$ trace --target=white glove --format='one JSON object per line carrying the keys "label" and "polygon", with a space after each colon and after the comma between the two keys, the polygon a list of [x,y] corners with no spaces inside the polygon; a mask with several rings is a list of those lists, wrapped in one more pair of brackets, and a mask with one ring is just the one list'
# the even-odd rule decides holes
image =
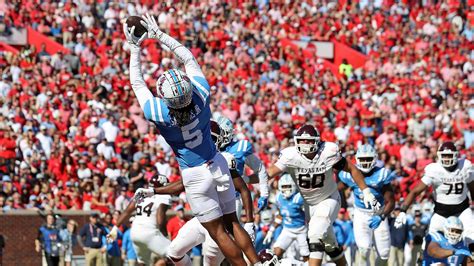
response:
{"label": "white glove", "polygon": [[270,229],[267,233],[263,241],[263,244],[266,245],[271,243],[272,241],[273,234],[273,230]]}
{"label": "white glove", "polygon": [[145,197],[149,197],[154,195],[154,189],[152,188],[140,188],[136,190],[134,197],[135,201],[139,200],[140,199]]}
{"label": "white glove", "polygon": [[114,226],[110,232],[106,237],[107,241],[107,243],[112,243],[117,237],[117,233],[118,229],[114,224]]}
{"label": "white glove", "polygon": [[142,16],[142,17],[144,21],[140,21],[140,22],[147,30],[148,34],[148,38],[155,38],[155,39],[160,37],[162,33],[154,17],[151,15],[147,13],[146,14]]}
{"label": "white glove", "polygon": [[404,212],[400,212],[396,218],[394,223],[394,227],[398,229],[399,228],[405,224],[406,224],[407,216],[406,218],[406,213]]}
{"label": "white glove", "polygon": [[252,222],[248,223],[245,223],[244,226],[245,231],[247,232],[251,239],[254,244],[256,238],[255,229],[255,224]]}
{"label": "white glove", "polygon": [[126,37],[128,43],[134,48],[140,48],[141,43],[147,38],[147,33],[145,33],[139,38],[137,38],[134,34],[135,26],[132,26],[130,29],[127,24],[128,23],[123,23],[123,30]]}
{"label": "white glove", "polygon": [[365,204],[366,208],[369,208],[375,211],[376,213],[381,207],[381,205],[377,200],[370,190],[370,188],[366,188],[361,192],[363,192],[363,196],[364,206]]}

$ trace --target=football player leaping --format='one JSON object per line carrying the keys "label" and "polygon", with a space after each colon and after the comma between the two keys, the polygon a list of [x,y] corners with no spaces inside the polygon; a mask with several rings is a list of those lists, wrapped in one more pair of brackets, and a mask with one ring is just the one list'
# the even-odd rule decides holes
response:
{"label": "football player leaping", "polygon": [[[170,203],[171,197],[168,195],[155,195],[145,198],[137,195],[132,200],[125,211],[121,215],[118,219],[116,224],[107,236],[108,242],[115,240],[119,229],[118,228],[124,221],[128,220],[135,210],[136,215],[131,228],[131,238],[138,257],[138,262],[145,265],[150,265],[150,256],[152,252],[161,256],[167,256],[168,248],[170,244],[170,240],[163,235],[166,233],[166,211]],[[166,177],[161,175],[154,175],[149,182],[149,187],[159,187]]]}
{"label": "football player leaping", "polygon": [[[131,49],[130,68],[130,83],[147,120],[153,122],[159,129],[161,134],[173,150],[181,169],[182,179],[186,192],[186,196],[193,213],[206,229],[219,246],[226,257],[233,265],[246,265],[241,250],[253,250],[244,243],[250,242],[248,234],[241,227],[235,214],[235,191],[225,159],[216,149],[210,134],[210,88],[199,65],[190,51],[177,41],[160,30],[154,18],[148,14],[143,17],[143,25],[148,31],[139,39],[134,36],[135,25],[130,28],[124,23],[124,32]],[[170,69],[166,71],[159,77],[156,85],[158,97],[154,97],[147,87],[141,72],[140,43],[147,38],[156,39],[163,45],[170,49],[179,60],[184,64],[186,73],[176,69]],[[255,250],[246,255],[253,264],[259,261]],[[142,189],[138,192],[148,195],[153,195],[153,189]],[[234,238],[230,237],[228,232],[233,230]]]}
{"label": "football player leaping", "polygon": [[[260,210],[266,208],[268,201],[268,176],[265,167],[258,157],[253,153],[252,144],[246,140],[234,140],[234,128],[232,122],[226,117],[220,115],[217,119],[217,123],[219,124],[222,134],[222,140],[218,147],[221,151],[227,152],[233,155],[237,163],[237,170],[240,176],[244,177],[244,166],[247,165],[258,175],[258,180],[249,180],[250,183],[259,183],[260,191],[260,197],[258,201],[258,209]],[[237,216],[240,217],[240,213],[242,209],[242,205],[239,197],[236,201]]]}
{"label": "football player leaping", "polygon": [[278,182],[278,188],[280,193],[276,196],[276,201],[281,218],[275,220],[274,225],[271,226],[265,238],[263,243],[267,244],[272,241],[273,233],[278,226],[282,223],[283,225],[283,230],[282,230],[273,246],[275,254],[281,259],[286,250],[296,241],[298,247],[299,253],[306,262],[309,258],[309,249],[307,241],[307,227],[305,223],[304,205],[304,201],[301,195],[297,190],[296,185],[289,174],[283,174]]}
{"label": "football player leaping", "polygon": [[342,157],[337,144],[330,142],[321,142],[319,133],[313,125],[303,125],[297,132],[294,138],[295,146],[282,149],[279,160],[268,169],[269,179],[288,171],[299,188],[301,194],[310,207],[310,219],[308,227],[308,232],[310,255],[309,266],[321,265],[323,256],[325,252],[339,265],[346,265],[342,250],[337,244],[332,226],[340,208],[340,199],[336,183],[333,178],[333,170],[349,172],[362,192],[364,205],[378,211],[380,204],[365,183],[363,174],[353,164]]}
{"label": "football player leaping", "polygon": [[[193,218],[182,227],[174,240],[170,243],[168,255],[172,258],[185,258],[178,261],[187,261],[181,265],[188,265],[191,263],[186,253],[193,247],[203,243],[203,263],[205,266],[220,265],[224,258],[222,253],[219,248],[196,218]],[[236,170],[237,163],[234,158],[229,152],[222,153],[226,160],[232,176],[232,180],[237,191],[241,193],[244,207],[248,221],[253,225],[253,208],[251,195],[244,180],[240,176]],[[165,186],[155,189],[155,193],[162,194],[178,194],[185,190],[181,180]],[[217,145],[221,140],[220,127],[215,121],[211,121],[211,134],[213,139]],[[253,227],[245,227],[248,233],[253,240],[255,237],[255,228]],[[252,246],[249,241],[249,246]]]}
{"label": "football player leaping", "polygon": [[430,221],[429,232],[442,231],[447,217],[454,216],[459,217],[464,226],[464,237],[471,251],[474,252],[474,247],[473,238],[474,232],[473,228],[474,220],[471,208],[469,203],[468,190],[473,200],[474,196],[474,170],[470,161],[466,159],[459,160],[457,148],[453,142],[444,142],[437,150],[438,161],[430,164],[425,167],[423,176],[420,183],[408,194],[402,206],[402,211],[396,219],[395,226],[398,227],[406,222],[406,211],[420,193],[426,190],[429,186],[433,186],[433,195],[435,203],[434,213]]}
{"label": "football player leaping", "polygon": [[361,264],[369,265],[369,254],[375,239],[375,245],[378,256],[376,265],[386,265],[390,251],[391,240],[390,239],[390,230],[388,222],[385,218],[389,215],[394,208],[394,196],[390,184],[393,175],[387,169],[375,166],[377,161],[377,152],[370,144],[360,145],[356,153],[356,165],[361,171],[365,178],[365,182],[380,203],[384,206],[382,212],[376,212],[371,208],[367,208],[362,199],[362,192],[348,172],[339,172],[338,176],[340,181],[353,190],[355,197],[355,206],[353,224],[354,222],[354,233],[355,241],[361,257]]}

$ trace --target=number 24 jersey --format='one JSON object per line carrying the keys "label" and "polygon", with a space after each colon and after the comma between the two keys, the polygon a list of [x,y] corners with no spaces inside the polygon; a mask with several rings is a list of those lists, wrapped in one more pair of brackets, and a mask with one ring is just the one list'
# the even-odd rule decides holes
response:
{"label": "number 24 jersey", "polygon": [[433,193],[435,201],[442,204],[451,205],[455,205],[461,203],[466,199],[468,192],[468,184],[474,181],[474,173],[472,165],[470,161],[466,159],[460,159],[455,170],[451,172],[447,171],[440,163],[432,163],[426,166],[421,181],[428,186],[433,186]]}
{"label": "number 24 jersey", "polygon": [[298,152],[296,147],[294,146],[283,149],[278,160],[275,164],[279,169],[290,174],[297,185],[302,196],[309,205],[315,205],[324,200],[337,190],[337,185],[333,177],[333,166],[340,161],[342,157],[337,144],[330,142],[321,142],[316,152],[316,156],[311,160]]}

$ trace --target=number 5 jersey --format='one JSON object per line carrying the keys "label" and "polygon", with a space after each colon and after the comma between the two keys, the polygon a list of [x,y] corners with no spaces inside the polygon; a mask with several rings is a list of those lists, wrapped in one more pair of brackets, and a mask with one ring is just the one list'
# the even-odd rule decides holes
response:
{"label": "number 5 jersey", "polygon": [[321,142],[316,152],[316,156],[311,160],[298,152],[294,146],[283,149],[280,154],[280,157],[275,164],[281,170],[290,174],[297,185],[302,196],[309,205],[316,205],[330,196],[337,191],[337,185],[333,177],[333,166],[339,162],[342,158],[337,144],[330,142]]}
{"label": "number 5 jersey", "polygon": [[421,181],[428,186],[433,186],[433,195],[435,202],[435,213],[445,217],[447,217],[461,213],[464,209],[469,208],[468,189],[468,184],[474,181],[474,173],[471,162],[465,159],[458,160],[457,168],[451,172],[447,170],[439,163],[432,163],[426,166]]}

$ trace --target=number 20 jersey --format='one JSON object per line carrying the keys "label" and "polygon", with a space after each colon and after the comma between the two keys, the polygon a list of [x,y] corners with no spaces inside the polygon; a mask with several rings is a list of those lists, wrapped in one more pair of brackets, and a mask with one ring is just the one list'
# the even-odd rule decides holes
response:
{"label": "number 20 jersey", "polygon": [[337,191],[337,185],[333,178],[333,166],[340,161],[342,157],[337,144],[330,142],[321,142],[316,152],[316,156],[311,160],[298,152],[296,147],[294,146],[283,149],[278,160],[275,164],[279,169],[290,174],[297,185],[302,196],[309,205],[315,205],[324,200]]}
{"label": "number 20 jersey", "polygon": [[424,171],[424,175],[421,180],[425,184],[428,186],[433,186],[433,192],[434,200],[439,203],[449,205],[456,205],[461,203],[466,199],[468,192],[468,184],[474,181],[474,173],[472,165],[470,161],[465,159],[460,159],[456,168],[452,173],[448,171],[439,163],[432,163],[426,166]]}
{"label": "number 20 jersey", "polygon": [[133,226],[141,226],[155,228],[157,227],[156,214],[158,209],[161,204],[167,205],[171,205],[171,196],[167,195],[152,195],[154,196],[144,198],[140,201],[136,202],[135,211],[136,216],[133,222]]}

